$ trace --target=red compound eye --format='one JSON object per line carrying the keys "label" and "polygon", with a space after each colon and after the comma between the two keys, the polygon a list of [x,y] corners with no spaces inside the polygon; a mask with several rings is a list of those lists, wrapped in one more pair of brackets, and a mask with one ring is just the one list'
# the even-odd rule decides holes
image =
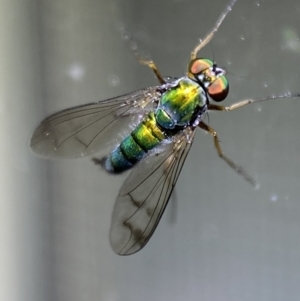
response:
{"label": "red compound eye", "polygon": [[219,77],[214,81],[212,83],[207,89],[207,91],[209,95],[214,101],[219,102],[223,101],[227,96],[229,91],[229,84],[225,76],[223,76],[223,75]]}
{"label": "red compound eye", "polygon": [[192,61],[191,61],[189,65],[189,72],[195,75],[199,74],[205,70],[213,66],[213,62],[211,60],[207,59],[196,59]]}

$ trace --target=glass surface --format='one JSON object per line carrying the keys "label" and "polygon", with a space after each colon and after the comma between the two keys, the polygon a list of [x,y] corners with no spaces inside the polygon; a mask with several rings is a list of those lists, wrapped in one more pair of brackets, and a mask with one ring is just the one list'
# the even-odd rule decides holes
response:
{"label": "glass surface", "polygon": [[[154,235],[143,250],[131,256],[125,257],[115,255],[110,247],[109,238],[110,221],[115,199],[124,178],[108,176],[88,158],[50,161],[36,157],[29,149],[29,140],[37,124],[48,115],[68,107],[100,100],[158,84],[150,69],[138,63],[133,53],[137,48],[145,58],[151,56],[165,76],[180,76],[185,74],[191,51],[199,39],[210,30],[228,3],[224,0],[215,1],[201,0],[106,1],[66,0],[20,1],[5,0],[1,7],[0,51],[1,63],[0,83],[1,149],[0,196],[1,269],[0,300],[29,301],[39,300],[64,301],[98,300],[105,301],[196,300],[211,301],[241,300],[286,301],[299,300],[300,256],[300,150],[299,129],[300,99],[276,100],[242,108],[233,112],[211,113],[207,121],[218,132],[224,152],[257,180],[260,188],[254,189],[218,158],[211,138],[199,129],[193,146],[177,183],[175,193]],[[276,1],[253,1],[239,0],[222,25],[218,33],[199,55],[214,60],[228,71],[230,90],[226,105],[249,97],[256,98],[289,92],[300,92],[299,77],[300,56],[299,25],[300,4],[298,0]]]}

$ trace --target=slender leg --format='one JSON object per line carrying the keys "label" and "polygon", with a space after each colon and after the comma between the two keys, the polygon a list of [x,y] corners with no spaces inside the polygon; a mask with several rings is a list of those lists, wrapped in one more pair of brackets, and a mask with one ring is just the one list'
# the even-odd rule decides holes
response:
{"label": "slender leg", "polygon": [[164,84],[166,83],[157,67],[153,61],[151,60],[148,61],[148,60],[139,59],[139,62],[142,64],[146,65],[152,69],[160,83],[160,84]]}
{"label": "slender leg", "polygon": [[203,40],[200,40],[199,44],[197,45],[191,53],[191,60],[195,59],[197,55],[197,54],[200,50],[201,49],[208,44],[211,39],[212,39],[214,35],[218,30],[223,21],[227,15],[232,9],[233,6],[237,0],[231,0],[227,7],[226,8],[222,13],[215,24],[212,30],[207,34]]}
{"label": "slender leg", "polygon": [[217,132],[212,128],[203,122],[202,121],[199,123],[199,127],[205,131],[209,133],[213,136],[214,140],[214,144],[220,158],[221,158],[233,169],[240,175],[248,182],[253,186],[255,186],[256,188],[257,184],[256,181],[249,175],[241,167],[237,165],[231,160],[227,157],[225,156],[221,148],[218,137]]}
{"label": "slender leg", "polygon": [[300,93],[293,94],[287,93],[285,94],[279,95],[275,95],[259,99],[247,99],[236,103],[229,106],[222,106],[213,104],[209,104],[208,106],[208,110],[222,111],[226,111],[226,112],[234,110],[245,106],[250,104],[255,103],[261,102],[269,100],[280,99],[300,98]]}

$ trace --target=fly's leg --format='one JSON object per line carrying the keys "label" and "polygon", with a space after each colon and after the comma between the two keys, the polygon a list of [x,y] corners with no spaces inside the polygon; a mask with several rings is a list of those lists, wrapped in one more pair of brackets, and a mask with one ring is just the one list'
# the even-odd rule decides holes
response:
{"label": "fly's leg", "polygon": [[226,112],[234,110],[249,104],[254,102],[250,100],[243,100],[245,101],[241,101],[230,106],[223,106],[219,105],[211,104],[208,105],[208,110],[221,111],[226,111]]}
{"label": "fly's leg", "polygon": [[255,186],[256,188],[257,184],[256,181],[249,175],[247,174],[245,170],[244,170],[239,166],[235,164],[232,160],[225,156],[221,148],[218,137],[217,132],[212,128],[203,122],[201,121],[198,126],[205,131],[209,133],[213,136],[214,141],[214,145],[220,158],[221,158],[233,169],[240,175],[248,182],[253,186]]}
{"label": "fly's leg", "polygon": [[[195,47],[191,54],[191,60],[195,59],[197,55],[197,54],[203,47],[209,43],[209,42],[213,37],[216,32],[217,32],[223,21],[227,15],[232,9],[232,8],[237,0],[231,0],[231,1],[226,8],[222,13],[215,24],[212,30],[207,34],[203,40],[200,40],[199,44]],[[139,59],[140,63],[146,65],[152,69],[155,74],[161,85],[166,83],[158,69],[154,62],[151,60],[147,60]]]}
{"label": "fly's leg", "polygon": [[231,1],[226,8],[222,13],[215,24],[212,30],[207,34],[203,40],[200,40],[199,44],[197,45],[191,53],[191,60],[195,59],[197,55],[197,54],[202,48],[206,46],[213,37],[216,32],[217,32],[223,21],[227,15],[232,9],[232,8],[237,0],[231,0]]}
{"label": "fly's leg", "polygon": [[251,104],[265,101],[277,99],[285,99],[296,98],[300,98],[300,93],[293,94],[289,93],[284,93],[286,94],[279,95],[275,95],[259,99],[247,99],[236,103],[229,106],[222,106],[213,104],[209,104],[208,106],[208,110],[222,111],[226,111],[226,112],[234,110],[245,106]]}
{"label": "fly's leg", "polygon": [[155,74],[155,75],[159,81],[161,85],[166,84],[166,83],[157,67],[153,61],[151,60],[147,60],[139,59],[139,62],[144,65],[146,65],[150,68],[152,69]]}

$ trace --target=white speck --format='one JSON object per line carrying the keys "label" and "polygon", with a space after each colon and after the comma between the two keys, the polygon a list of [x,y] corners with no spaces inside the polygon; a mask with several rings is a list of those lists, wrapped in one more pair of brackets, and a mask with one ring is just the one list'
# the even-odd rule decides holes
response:
{"label": "white speck", "polygon": [[121,38],[126,41],[130,40],[131,36],[129,32],[125,31],[124,30],[121,34]]}
{"label": "white speck", "polygon": [[258,106],[257,109],[258,112],[262,112],[262,107],[260,106]]}
{"label": "white speck", "polygon": [[137,43],[135,41],[131,41],[130,46],[131,50],[136,51],[138,48]]}
{"label": "white speck", "polygon": [[256,183],[254,188],[255,190],[259,190],[260,188],[260,184],[258,183]]}
{"label": "white speck", "polygon": [[82,79],[85,73],[85,71],[82,65],[78,63],[74,63],[68,68],[67,72],[68,76],[74,80],[78,80],[77,81]]}
{"label": "white speck", "polygon": [[266,88],[268,87],[268,83],[265,82],[264,85],[265,89]]}
{"label": "white speck", "polygon": [[286,195],[285,198],[286,201],[289,200],[289,195]]}
{"label": "white speck", "polygon": [[245,37],[244,36],[240,36],[240,39],[243,41],[245,41]]}
{"label": "white speck", "polygon": [[277,202],[278,198],[277,193],[276,195],[275,193],[271,195],[270,200],[272,202]]}
{"label": "white speck", "polygon": [[48,136],[51,134],[48,132],[46,132],[45,135]]}
{"label": "white speck", "polygon": [[108,81],[109,85],[113,86],[114,87],[119,85],[120,81],[119,77],[117,75],[111,74],[110,76],[109,74]]}
{"label": "white speck", "polygon": [[227,65],[231,65],[233,63],[231,61],[227,61]]}
{"label": "white speck", "polygon": [[258,3],[257,1],[256,4],[259,8],[260,4],[259,1]]}

